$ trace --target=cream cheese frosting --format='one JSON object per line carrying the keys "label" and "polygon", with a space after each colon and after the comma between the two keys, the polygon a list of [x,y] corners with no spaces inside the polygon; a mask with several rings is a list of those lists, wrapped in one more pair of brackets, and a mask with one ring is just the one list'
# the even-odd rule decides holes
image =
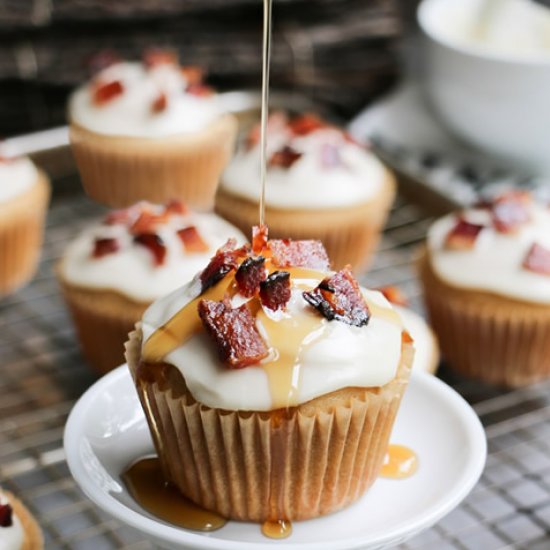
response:
{"label": "cream cheese frosting", "polygon": [[[401,356],[402,324],[388,302],[380,292],[362,289],[363,294],[371,310],[371,318],[366,326],[358,327],[336,321],[328,321],[317,313],[302,297],[303,289],[313,289],[326,274],[320,273],[316,280],[291,277],[291,297],[284,312],[272,312],[262,306],[256,317],[256,326],[270,348],[270,356],[259,364],[239,369],[229,369],[219,361],[215,348],[204,331],[198,332],[166,356],[165,360],[180,370],[192,395],[199,401],[210,407],[232,410],[247,410],[266,411],[281,407],[298,405],[319,396],[347,387],[365,387],[382,386],[395,377]],[[268,369],[279,353],[271,338],[278,330],[279,325],[282,336],[280,340],[285,346],[285,335],[289,340],[305,326],[308,332],[300,340],[297,359],[292,372],[293,397],[287,402],[274,402],[273,373]],[[196,278],[183,289],[179,289],[152,304],[145,313],[142,322],[144,342],[176,313],[200,293],[200,281]],[[237,294],[232,298],[235,308],[246,299]]]}
{"label": "cream cheese frosting", "polygon": [[491,213],[486,209],[470,209],[460,215],[469,222],[485,226],[480,233],[472,249],[466,250],[454,250],[444,247],[447,236],[456,224],[458,218],[456,214],[450,214],[436,221],[428,230],[427,243],[431,264],[434,271],[441,279],[454,286],[493,293],[511,298],[537,303],[550,304],[550,277],[524,268],[523,263],[534,242],[550,250],[550,210],[546,207],[530,204],[530,220],[518,227],[517,231],[506,233],[499,232],[491,224]]}
{"label": "cream cheese frosting", "polygon": [[[110,66],[99,73],[93,81],[78,88],[70,97],[69,110],[71,121],[91,131],[105,135],[156,138],[192,133],[202,130],[222,114],[221,104],[215,95],[205,97],[186,92],[188,81],[177,64],[165,63],[150,67],[138,62],[121,62]],[[93,91],[97,82],[109,82],[119,81],[123,87],[123,92],[109,101],[99,105],[93,102]],[[151,106],[160,93],[166,95],[166,108],[161,112],[153,112]]]}
{"label": "cream cheese frosting", "polygon": [[[183,214],[171,215],[167,221],[156,228],[155,232],[162,240],[166,248],[166,255],[162,265],[155,265],[151,252],[146,247],[137,245],[133,241],[133,236],[126,225],[98,223],[83,231],[67,248],[60,265],[61,275],[68,283],[84,288],[110,290],[118,292],[131,299],[143,303],[150,302],[172,291],[191,279],[197,271],[203,268],[215,251],[231,237],[235,237],[240,244],[246,242],[246,238],[233,226],[218,216],[207,213],[189,212]],[[201,252],[187,252],[177,234],[177,230],[194,225],[202,239],[208,246],[208,250]],[[93,256],[94,242],[98,239],[116,239],[119,244],[119,251],[97,258]],[[148,208],[157,213],[164,208],[158,205],[148,205]]]}
{"label": "cream cheese frosting", "polygon": [[[382,186],[385,178],[385,170],[381,162],[371,153],[361,146],[348,140],[343,132],[335,128],[329,127],[322,128],[302,136],[293,134],[284,126],[278,126],[268,131],[268,157],[286,145],[302,155],[290,167],[270,166],[267,172],[266,205],[276,208],[289,208],[312,209],[350,206],[371,199]],[[226,191],[254,202],[259,201],[258,175],[260,171],[260,145],[256,144],[250,148],[244,148],[240,150],[226,169],[222,177],[221,186]]]}
{"label": "cream cheese frosting", "polygon": [[29,158],[24,157],[10,159],[0,160],[0,203],[5,202],[27,191],[37,182],[38,172],[35,166]]}
{"label": "cream cheese frosting", "polygon": [[[8,527],[0,527],[0,550],[19,550],[23,547],[24,537],[24,533],[23,528],[19,519],[15,513],[12,514],[12,525]],[[5,495],[0,490],[0,505],[9,504],[9,501]]]}

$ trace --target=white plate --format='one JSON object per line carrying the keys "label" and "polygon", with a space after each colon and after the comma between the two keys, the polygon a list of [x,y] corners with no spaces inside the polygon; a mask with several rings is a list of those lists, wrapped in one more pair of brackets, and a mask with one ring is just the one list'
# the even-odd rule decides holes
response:
{"label": "white plate", "polygon": [[381,548],[399,543],[432,525],[457,506],[475,485],[484,467],[486,455],[486,440],[482,426],[470,406],[453,390],[438,379],[423,373],[414,373],[400,409],[391,442],[405,445],[415,450],[419,458],[419,469],[415,475],[405,480],[379,479],[363,498],[343,511],[317,519],[294,523],[292,536],[284,540],[274,541],[263,537],[258,524],[230,522],[220,530],[205,534],[170,526],[142,509],[129,495],[120,479],[121,471],[134,460],[153,451],[153,446],[142,410],[126,366],[121,366],[98,381],[83,395],[72,410],[65,429],[64,444],[68,463],[72,474],[87,496],[106,512],[134,528],[159,545],[170,548],[221,550],[266,550],[276,544],[288,550],[352,550]]}

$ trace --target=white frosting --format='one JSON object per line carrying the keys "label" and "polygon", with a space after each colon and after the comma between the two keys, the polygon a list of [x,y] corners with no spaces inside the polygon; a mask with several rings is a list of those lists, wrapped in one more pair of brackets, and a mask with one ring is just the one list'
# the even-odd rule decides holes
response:
{"label": "white frosting", "polygon": [[[0,550],[19,550],[22,548],[24,540],[24,532],[19,518],[13,512],[12,519],[12,525],[9,527],[0,527]],[[7,497],[0,492],[0,504],[10,503]]]}
{"label": "white frosting", "polygon": [[488,225],[481,231],[472,250],[448,250],[444,245],[448,232],[456,225],[457,217],[453,214],[447,215],[434,223],[428,231],[428,244],[432,266],[435,272],[441,279],[454,286],[484,291],[531,302],[550,304],[550,276],[536,273],[521,267],[534,242],[550,249],[550,210],[533,204],[531,212],[531,221],[521,226],[517,232],[507,234],[496,231],[490,224],[490,213],[485,210],[470,210],[465,213],[465,218],[470,222]]}
{"label": "white frosting", "polygon": [[[401,325],[373,314],[366,326],[357,327],[336,321],[329,322],[322,318],[318,329],[305,340],[299,353],[298,393],[292,405],[306,402],[316,397],[347,387],[365,387],[382,386],[395,377],[401,354]],[[166,357],[167,362],[177,367],[185,378],[188,388],[197,400],[211,407],[233,410],[272,410],[274,406],[268,375],[261,364],[240,369],[229,369],[220,362],[215,347],[204,331],[200,331]],[[196,281],[154,303],[144,314],[143,325],[144,341],[180,309],[198,294],[199,288]],[[313,288],[318,282],[292,278],[292,295],[284,315],[267,315],[274,319],[296,318],[297,323],[302,316],[320,316],[305,301],[302,296],[303,287]],[[362,289],[367,300],[383,308],[391,309],[391,305],[379,292]],[[258,320],[257,325],[261,334],[266,334]]]}
{"label": "white frosting", "polygon": [[[96,78],[103,82],[118,80],[123,84],[124,92],[111,100],[101,105],[95,105],[92,98],[94,82],[82,86],[71,95],[69,108],[71,120],[84,128],[102,134],[112,135],[155,138],[196,132],[201,130],[219,117],[222,112],[217,96],[200,97],[185,92],[186,82],[185,78],[177,65],[163,64],[149,69],[137,62],[123,62],[110,66],[101,72]],[[162,113],[153,113],[151,106],[161,92],[167,95],[167,107]]]}
{"label": "white frosting", "polygon": [[31,160],[25,157],[21,157],[4,161],[0,161],[0,203],[5,202],[27,191],[37,182],[38,174],[37,170]]}
{"label": "white frosting", "polygon": [[[304,154],[288,168],[272,166],[267,169],[266,204],[276,208],[303,208],[308,209],[350,206],[359,202],[368,201],[379,190],[385,179],[385,169],[378,159],[362,147],[346,141],[342,133],[334,129],[322,129],[305,136],[292,137],[283,127],[268,133],[268,158],[276,151],[287,145]],[[260,148],[259,144],[248,150],[239,151],[223,174],[221,185],[226,191],[253,201],[259,201]],[[323,148],[337,146],[342,164],[330,167],[323,165]]]}
{"label": "white frosting", "polygon": [[[151,252],[146,247],[132,243],[133,237],[124,224],[111,225],[97,224],[82,232],[67,248],[61,264],[61,274],[68,283],[90,289],[106,289],[116,291],[136,301],[145,303],[150,302],[172,291],[188,281],[206,265],[217,249],[225,243],[229,237],[235,237],[240,244],[246,242],[245,236],[233,226],[221,218],[213,214],[191,212],[184,215],[175,215],[154,231],[162,238],[167,250],[164,262],[161,266],[156,266]],[[209,246],[209,250],[205,252],[187,252],[175,231],[188,226],[195,226],[201,237]],[[96,259],[92,255],[96,238],[116,238],[120,244],[120,250]]]}

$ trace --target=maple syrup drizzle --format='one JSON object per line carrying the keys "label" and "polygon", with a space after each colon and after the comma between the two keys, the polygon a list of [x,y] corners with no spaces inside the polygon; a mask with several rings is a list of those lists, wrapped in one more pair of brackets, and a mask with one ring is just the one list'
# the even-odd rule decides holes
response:
{"label": "maple syrup drizzle", "polygon": [[393,479],[403,479],[411,476],[417,471],[418,465],[418,458],[415,452],[406,446],[390,444],[380,473],[381,478],[382,477]]}
{"label": "maple syrup drizzle", "polygon": [[228,522],[225,518],[215,513],[202,508],[183,496],[178,489],[167,482],[164,477],[158,457],[149,457],[140,459],[123,472],[121,477],[135,501],[145,509],[157,517],[170,523],[188,529],[206,532],[214,531],[224,526]]}
{"label": "maple syrup drizzle", "polygon": [[279,520],[275,521],[267,521],[263,523],[261,529],[262,533],[267,537],[275,539],[281,539],[286,538],[290,536],[292,532],[292,525],[290,521],[286,520]]}

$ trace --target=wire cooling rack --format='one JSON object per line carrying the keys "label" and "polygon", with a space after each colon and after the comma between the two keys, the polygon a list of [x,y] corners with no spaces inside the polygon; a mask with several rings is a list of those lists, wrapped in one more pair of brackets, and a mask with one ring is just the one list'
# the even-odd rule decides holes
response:
{"label": "wire cooling rack", "polygon": [[[152,548],[151,544],[98,509],[81,492],[69,474],[62,447],[62,433],[67,416],[75,401],[96,378],[80,355],[72,325],[62,302],[54,276],[54,266],[64,247],[77,231],[102,214],[103,209],[82,196],[75,178],[56,182],[56,188],[66,191],[55,196],[49,214],[43,256],[37,276],[26,288],[0,302],[0,485],[21,497],[42,525],[47,549],[106,550],[122,548],[137,550]],[[443,550],[550,549],[550,382],[507,392],[455,377],[443,367],[439,374],[471,402],[486,428],[489,442],[489,458],[482,479],[462,505],[433,527],[400,547],[404,549]],[[401,198],[394,207],[374,264],[363,282],[372,286],[394,284],[400,286],[410,298],[412,307],[422,312],[420,292],[413,268],[417,246],[423,239],[431,218],[422,208]]]}

